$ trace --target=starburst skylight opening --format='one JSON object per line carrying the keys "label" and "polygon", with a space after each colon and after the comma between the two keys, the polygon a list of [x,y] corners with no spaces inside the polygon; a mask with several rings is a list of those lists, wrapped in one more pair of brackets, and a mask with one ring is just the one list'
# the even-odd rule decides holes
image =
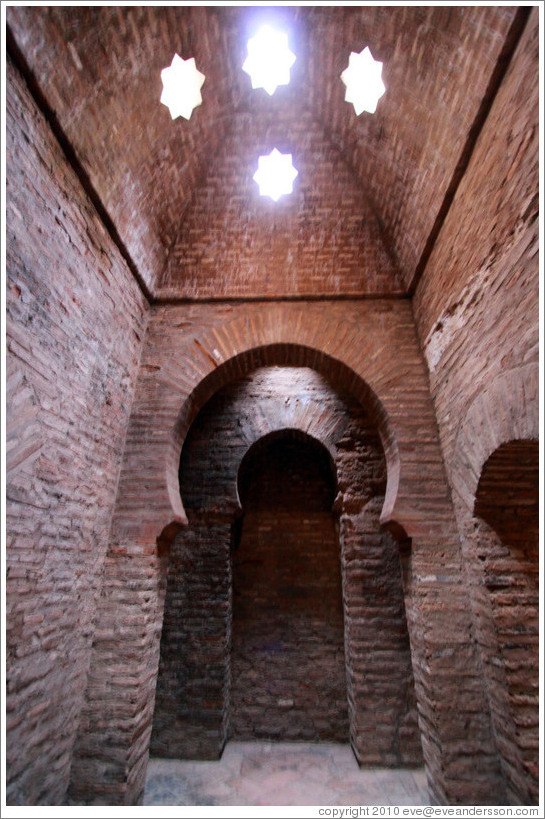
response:
{"label": "starburst skylight opening", "polygon": [[278,86],[290,84],[290,70],[296,58],[289,48],[287,34],[276,30],[270,26],[266,25],[261,27],[256,35],[248,40],[248,55],[242,67],[244,71],[250,75],[253,89],[263,88],[269,95],[273,95]]}
{"label": "starburst skylight opening", "polygon": [[373,59],[369,48],[365,47],[360,53],[351,52],[348,67],[341,73],[341,78],[346,87],[345,101],[353,104],[355,112],[358,116],[364,111],[375,113],[378,102],[386,91],[381,75],[383,63]]}
{"label": "starburst skylight opening", "polygon": [[259,186],[261,196],[269,196],[276,202],[283,195],[291,193],[293,189],[293,183],[299,172],[292,166],[292,154],[281,154],[275,147],[269,155],[260,156],[258,162],[258,169],[253,177]]}
{"label": "starburst skylight opening", "polygon": [[176,52],[170,66],[161,70],[161,77],[163,84],[163,90],[160,101],[168,107],[173,120],[179,116],[190,119],[193,109],[203,103],[200,90],[205,80],[205,76],[197,70],[194,57],[184,61]]}

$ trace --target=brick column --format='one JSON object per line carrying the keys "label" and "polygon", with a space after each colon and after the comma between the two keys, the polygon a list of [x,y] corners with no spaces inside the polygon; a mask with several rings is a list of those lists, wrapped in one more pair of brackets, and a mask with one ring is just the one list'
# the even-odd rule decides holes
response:
{"label": "brick column", "polygon": [[370,502],[363,510],[356,514],[343,513],[340,518],[340,532],[345,618],[345,645],[351,745],[358,762],[363,765],[390,766],[422,765],[422,754],[417,716],[409,640],[404,609],[402,580],[397,544],[389,533],[380,530],[378,519],[383,498],[379,497]]}
{"label": "brick column", "polygon": [[151,749],[151,753],[158,756],[186,759],[217,759],[221,756],[227,735],[230,676],[230,641],[232,616],[231,595],[231,519],[209,522],[205,520],[194,522],[175,539],[171,552],[163,634]]}
{"label": "brick column", "polygon": [[498,759],[491,733],[490,716],[483,683],[481,665],[474,634],[469,594],[465,584],[458,537],[448,514],[443,514],[436,520],[415,528],[409,553],[404,556],[405,601],[411,648],[423,752],[430,788],[439,804],[505,804]]}
{"label": "brick column", "polygon": [[136,543],[112,543],[106,561],[102,592],[96,618],[97,623],[88,678],[86,702],[81,714],[77,740],[74,749],[68,798],[74,804],[138,805],[143,794],[149,747],[159,652],[159,643],[166,587],[167,556],[159,557],[156,543]]}

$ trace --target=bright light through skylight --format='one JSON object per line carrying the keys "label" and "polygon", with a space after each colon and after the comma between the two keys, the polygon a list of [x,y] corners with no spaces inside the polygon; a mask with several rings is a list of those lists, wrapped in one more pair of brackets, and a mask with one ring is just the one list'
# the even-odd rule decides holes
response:
{"label": "bright light through skylight", "polygon": [[364,110],[370,113],[375,113],[378,101],[386,90],[381,78],[382,62],[374,60],[368,47],[366,47],[359,53],[351,52],[348,66],[341,74],[342,81],[346,86],[345,100],[353,104],[356,115],[361,114]]}
{"label": "bright light through skylight", "polygon": [[258,169],[253,177],[259,186],[261,196],[269,195],[276,202],[282,195],[291,193],[293,189],[293,182],[299,172],[292,166],[292,154],[281,154],[276,148],[268,155],[260,156],[258,162]]}
{"label": "bright light through skylight", "polygon": [[165,68],[160,72],[163,84],[163,90],[160,101],[169,108],[173,120],[180,115],[189,120],[191,116],[193,109],[202,103],[200,90],[205,80],[205,76],[197,70],[194,57],[184,61],[179,55],[175,53],[171,66]]}
{"label": "bright light through skylight", "polygon": [[243,70],[250,75],[253,89],[264,88],[271,97],[278,86],[290,84],[290,69],[296,58],[289,48],[287,34],[275,30],[269,26],[263,26],[256,35],[248,40],[248,56],[243,65]]}

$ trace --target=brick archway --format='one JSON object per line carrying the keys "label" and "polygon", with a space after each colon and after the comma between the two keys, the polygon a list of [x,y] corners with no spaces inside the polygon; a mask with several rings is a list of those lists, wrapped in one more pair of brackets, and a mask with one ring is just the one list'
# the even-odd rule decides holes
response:
{"label": "brick archway", "polygon": [[[500,373],[487,385],[487,389],[477,393],[459,427],[453,452],[451,473],[454,502],[463,544],[469,591],[493,728],[506,790],[506,804],[535,804],[538,788],[536,739],[537,723],[537,606],[538,602],[537,515],[539,404],[539,381],[536,366],[532,363]],[[527,672],[525,676],[520,671],[524,666]]]}
{"label": "brick archway", "polygon": [[[185,522],[186,518],[178,487],[178,465],[182,446],[191,423],[200,409],[215,392],[230,381],[260,366],[282,365],[308,367],[327,377],[333,386],[347,389],[366,409],[377,426],[386,455],[388,470],[388,483],[382,518],[383,524],[391,524],[393,528],[404,528],[403,521],[395,519],[398,513],[396,503],[399,487],[399,473],[400,467],[397,441],[386,411],[377,395],[365,380],[342,360],[331,356],[318,349],[292,343],[283,343],[251,348],[228,359],[205,376],[186,399],[177,416],[168,450],[165,479],[172,508],[174,522]],[[199,341],[199,348],[210,349],[213,339]],[[214,347],[209,359],[214,355],[220,357],[218,350]],[[177,531],[174,526],[170,531]]]}
{"label": "brick archway", "polygon": [[[167,343],[168,356],[158,364],[155,354],[148,364],[145,352],[140,383],[147,406],[136,407],[131,419],[142,425],[156,426],[156,412],[161,415],[161,431],[156,430],[150,440],[153,450],[153,476],[148,485],[153,498],[154,518],[162,517],[161,528],[172,522],[185,523],[185,515],[177,487],[177,467],[184,436],[196,412],[219,387],[258,365],[283,364],[309,366],[345,387],[372,413],[381,435],[388,465],[388,485],[382,519],[412,537],[417,523],[413,477],[414,450],[417,445],[429,467],[427,477],[431,488],[437,477],[444,481],[444,471],[426,370],[417,341],[409,305],[401,302],[393,307],[391,302],[357,302],[352,310],[346,304],[318,303],[301,307],[296,303],[254,305],[220,308],[214,321],[202,322],[209,328],[193,327],[191,320],[185,321],[177,339],[164,323],[176,322],[176,308],[161,310],[161,321],[151,325],[148,350]],[[164,458],[164,467],[157,462]]]}
{"label": "brick archway", "polygon": [[[348,683],[349,725],[345,731],[360,764],[415,765],[421,760],[410,650],[404,606],[399,557],[394,539],[378,524],[386,487],[385,457],[376,426],[362,406],[345,390],[337,392],[330,382],[310,367],[261,367],[219,389],[198,414],[186,438],[180,464],[180,489],[190,523],[173,542],[163,629],[152,748],[155,755],[216,759],[221,753],[228,734],[230,664],[227,646],[231,637],[230,556],[232,523],[241,510],[236,485],[242,465],[253,451],[272,439],[291,435],[313,443],[328,454],[336,483],[335,509],[337,541],[334,551],[343,580],[345,675]],[[198,611],[208,611],[206,622],[199,620]],[[317,668],[323,667],[323,659],[317,652]],[[274,513],[267,531],[276,525]],[[380,631],[375,627],[378,616],[382,620]],[[291,539],[287,530],[280,540]],[[198,659],[207,657],[206,668]],[[358,611],[365,619],[358,622]]]}
{"label": "brick archway", "polygon": [[513,441],[539,441],[539,377],[536,365],[532,363],[500,374],[488,385],[486,391],[479,392],[471,404],[459,428],[454,449],[452,476],[453,490],[468,509],[473,512],[478,484],[485,464],[498,447]]}
{"label": "brick archway", "polygon": [[[108,804],[137,804],[142,797],[149,748],[166,583],[166,545],[186,521],[175,476],[183,435],[198,408],[223,382],[258,364],[289,363],[310,367],[337,380],[370,411],[382,438],[388,469],[388,483],[381,521],[413,543],[405,574],[405,600],[425,761],[430,787],[438,802],[497,803],[499,783],[488,712],[474,644],[457,531],[445,473],[427,374],[415,333],[410,303],[378,301],[212,305],[176,305],[157,308],[150,318],[126,440],[107,557],[105,561],[86,695],[73,757],[70,792],[73,798],[103,800]],[[108,725],[109,743],[103,748],[103,725]],[[464,752],[469,735],[474,753]]]}
{"label": "brick archway", "polygon": [[519,804],[536,804],[539,800],[539,447],[537,441],[524,439],[502,443],[484,463],[476,490],[474,511],[470,519],[473,531],[467,541],[471,560],[478,564],[480,585],[489,607],[488,619],[481,611],[481,624],[488,629],[486,646],[495,648],[494,664],[487,661],[488,689],[495,730],[510,803]]}
{"label": "brick archway", "polygon": [[349,742],[349,722],[341,550],[333,505],[337,491],[336,467],[327,449],[311,435],[290,429],[268,433],[251,446],[239,465],[237,482],[242,513],[234,528],[232,546],[232,635],[230,655],[231,676],[228,738],[241,741],[264,739],[278,741]]}

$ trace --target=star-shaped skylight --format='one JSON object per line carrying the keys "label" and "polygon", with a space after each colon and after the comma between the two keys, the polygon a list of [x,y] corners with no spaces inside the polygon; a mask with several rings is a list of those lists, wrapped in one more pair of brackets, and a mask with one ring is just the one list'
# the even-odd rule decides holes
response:
{"label": "star-shaped skylight", "polygon": [[342,81],[346,86],[345,100],[353,104],[356,115],[361,114],[364,110],[374,114],[378,101],[386,90],[381,78],[382,62],[374,60],[368,47],[366,47],[359,53],[351,52],[348,66],[341,74]]}
{"label": "star-shaped skylight", "polygon": [[181,116],[189,120],[191,116],[193,109],[202,103],[200,90],[205,80],[205,76],[197,70],[194,57],[186,60],[175,54],[170,66],[165,68],[160,72],[163,84],[163,90],[160,101],[169,108],[172,119]]}
{"label": "star-shaped skylight", "polygon": [[250,75],[253,89],[264,88],[271,97],[278,86],[290,84],[290,69],[296,58],[289,48],[287,34],[275,30],[269,26],[263,26],[254,37],[248,40],[248,56],[243,65],[243,70]]}
{"label": "star-shaped skylight", "polygon": [[282,195],[291,193],[293,189],[293,182],[299,172],[292,166],[292,154],[281,154],[275,147],[269,155],[260,156],[258,162],[258,169],[253,177],[259,186],[261,196],[269,195],[276,202]]}

